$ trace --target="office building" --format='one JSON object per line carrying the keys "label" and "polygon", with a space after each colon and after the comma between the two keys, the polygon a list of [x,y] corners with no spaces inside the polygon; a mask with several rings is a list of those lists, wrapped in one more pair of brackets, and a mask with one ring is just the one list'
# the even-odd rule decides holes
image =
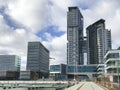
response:
{"label": "office building", "polygon": [[78,66],[70,65],[61,64],[57,65],[50,65],[50,78],[56,80],[67,80],[65,79],[70,80],[71,80],[75,79],[79,81],[82,80],[93,80],[94,77],[96,77],[97,71],[97,64],[85,65],[76,65]]}
{"label": "office building", "polygon": [[105,70],[105,64],[98,64],[97,69],[97,77],[100,78],[104,76]]}
{"label": "office building", "polygon": [[113,49],[111,50],[110,50],[106,53],[104,58],[105,60],[105,73],[106,77],[109,77],[110,81],[113,82],[119,83],[120,79],[120,49]]}
{"label": "office building", "polygon": [[39,79],[39,73],[37,72],[27,70],[25,71],[20,71],[20,78],[18,79],[23,80],[35,80]]}
{"label": "office building", "polygon": [[18,80],[19,78],[19,72],[17,71],[10,71],[0,70],[0,80]]}
{"label": "office building", "polygon": [[34,71],[37,73],[39,73],[39,78],[45,77],[43,78],[48,77],[49,69],[49,52],[47,48],[43,46],[40,42],[28,42],[28,46],[27,61],[27,70]]}
{"label": "office building", "polygon": [[13,55],[0,55],[0,80],[14,80],[19,78],[19,74],[20,68],[21,58],[19,56]]}
{"label": "office building", "polygon": [[67,64],[72,65],[79,65],[84,63],[83,58],[82,43],[83,45],[83,17],[81,13],[80,12],[79,8],[77,7],[71,7],[67,8],[70,10],[67,12],[67,42],[68,40],[67,45]]}
{"label": "office building", "polygon": [[60,65],[50,65],[50,78],[54,80],[67,80],[67,65],[63,64],[58,64]]}
{"label": "office building", "polygon": [[106,29],[105,28],[105,20],[101,19],[91,25],[87,27],[87,32],[86,30],[87,34],[87,56],[88,64],[103,64],[104,62],[104,56],[107,51],[111,49],[111,31]]}
{"label": "office building", "polygon": [[0,71],[20,71],[20,67],[21,59],[19,56],[13,55],[0,55]]}
{"label": "office building", "polygon": [[67,71],[68,79],[72,79],[70,80],[74,79],[79,81],[80,80],[93,80],[94,77],[96,77],[97,71],[97,64],[91,64],[87,65],[78,65],[76,66],[72,65],[68,65],[67,67]]}

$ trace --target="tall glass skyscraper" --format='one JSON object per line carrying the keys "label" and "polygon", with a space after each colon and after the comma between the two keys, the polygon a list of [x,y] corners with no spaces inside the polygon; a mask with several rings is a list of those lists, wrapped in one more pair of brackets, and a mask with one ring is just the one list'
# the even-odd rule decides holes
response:
{"label": "tall glass skyscraper", "polygon": [[111,31],[106,29],[105,28],[105,20],[101,19],[91,25],[87,27],[87,52],[88,64],[103,64],[104,62],[104,56],[108,49],[109,51],[111,48]]}
{"label": "tall glass skyscraper", "polygon": [[83,39],[83,17],[81,13],[80,12],[79,8],[77,7],[69,7],[68,9],[69,11],[67,13],[67,42],[68,40],[67,45],[67,64],[72,65],[79,65],[84,63],[83,60],[83,53],[82,49]]}

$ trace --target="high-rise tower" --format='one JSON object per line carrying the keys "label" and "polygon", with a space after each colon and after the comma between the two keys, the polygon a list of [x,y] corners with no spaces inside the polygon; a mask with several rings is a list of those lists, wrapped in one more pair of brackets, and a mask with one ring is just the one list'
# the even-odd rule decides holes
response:
{"label": "high-rise tower", "polygon": [[83,17],[81,13],[80,12],[79,8],[77,7],[69,7],[68,9],[69,11],[67,13],[67,42],[68,40],[67,47],[67,64],[71,65],[75,65],[76,63],[76,65],[83,64],[83,53],[82,49],[83,37]]}
{"label": "high-rise tower", "polygon": [[87,27],[87,52],[88,64],[100,64],[104,63],[104,56],[106,52],[106,51],[111,49],[111,31],[110,31],[106,29],[105,28],[105,20],[101,19],[91,25]]}

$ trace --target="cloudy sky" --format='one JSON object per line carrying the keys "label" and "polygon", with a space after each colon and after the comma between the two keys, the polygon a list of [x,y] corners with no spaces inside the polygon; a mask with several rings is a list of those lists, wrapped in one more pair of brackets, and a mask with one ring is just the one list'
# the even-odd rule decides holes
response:
{"label": "cloudy sky", "polygon": [[53,64],[66,63],[66,42],[67,42],[66,38],[67,24],[67,19],[66,21],[68,8],[70,6],[78,6],[82,13],[84,17],[84,31],[85,33],[85,28],[89,25],[102,18],[106,20],[106,27],[107,29],[111,29],[112,35],[112,46],[113,48],[117,48],[120,44],[120,24],[120,4],[119,0],[0,0],[0,54],[13,54],[21,56],[22,60],[21,63],[22,69],[24,69],[26,64],[27,46],[27,42],[30,41],[41,41],[50,51],[50,56],[55,58],[55,60],[51,60],[49,64]]}

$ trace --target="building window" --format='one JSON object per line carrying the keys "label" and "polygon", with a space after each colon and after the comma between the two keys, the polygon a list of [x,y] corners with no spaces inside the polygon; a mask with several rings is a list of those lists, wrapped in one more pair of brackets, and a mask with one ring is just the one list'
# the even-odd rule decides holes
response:
{"label": "building window", "polygon": [[106,59],[113,58],[119,58],[119,53],[110,53],[107,57]]}

